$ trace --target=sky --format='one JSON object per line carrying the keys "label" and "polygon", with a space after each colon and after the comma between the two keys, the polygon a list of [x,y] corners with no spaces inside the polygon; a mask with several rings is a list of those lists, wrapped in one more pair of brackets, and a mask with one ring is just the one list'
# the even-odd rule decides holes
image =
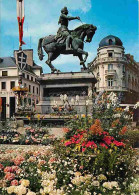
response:
{"label": "sky", "polygon": [[[69,16],[79,16],[83,23],[90,24],[97,26],[97,30],[93,38],[91,43],[85,43],[84,48],[89,54],[86,64],[92,61],[97,54],[97,50],[99,46],[99,42],[105,37],[109,35],[113,35],[119,37],[123,43],[125,49],[125,53],[129,53],[134,56],[134,59],[139,63],[139,17],[138,13],[139,9],[139,0],[52,0],[24,0],[25,4],[25,12],[24,31],[24,35],[23,40],[27,45],[23,45],[23,49],[33,49],[34,53],[34,59],[35,63],[42,66],[45,74],[46,73],[50,72],[50,68],[44,63],[47,59],[47,54],[45,53],[44,61],[40,61],[37,54],[37,47],[39,38],[46,36],[51,34],[56,35],[58,28],[58,21],[60,14],[61,9],[66,5],[69,11]],[[16,0],[0,0],[0,57],[4,57],[13,56],[13,51],[19,48],[18,27],[16,11]],[[53,65],[58,69],[64,72],[76,71],[80,71],[80,65],[78,57],[70,55],[60,55],[57,59],[53,61]],[[75,20],[69,22],[69,29],[72,30],[78,26],[82,25],[81,21]]]}

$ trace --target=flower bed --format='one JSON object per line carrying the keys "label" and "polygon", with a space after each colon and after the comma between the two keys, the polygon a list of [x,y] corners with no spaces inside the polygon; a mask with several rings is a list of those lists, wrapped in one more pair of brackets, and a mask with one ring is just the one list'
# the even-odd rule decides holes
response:
{"label": "flower bed", "polygon": [[[127,131],[127,126],[132,118],[132,113],[128,108],[124,109],[120,108],[114,97],[114,102],[103,93],[103,96],[96,101],[93,107],[92,115],[75,116],[68,123],[66,128],[64,128],[65,136],[60,140],[54,140],[50,143],[54,145],[42,146],[6,146],[2,145],[0,152],[0,195],[20,195],[24,194],[31,195],[114,195],[133,195],[138,193],[138,183],[139,179],[137,175],[138,168],[137,151],[132,148],[125,134]],[[41,128],[37,129],[37,128],[28,127],[26,130],[26,136],[23,143],[30,144],[35,143],[42,144],[46,133]]]}
{"label": "flower bed", "polygon": [[[89,155],[84,158],[80,156],[79,158],[77,154],[73,157],[66,154],[62,151],[61,156],[54,152],[53,146],[29,146],[31,147],[23,146],[1,146],[0,153],[0,194],[2,195],[15,194],[19,195],[23,194],[32,195],[38,194],[41,195],[48,195],[46,194],[54,195],[75,194],[79,195],[104,194],[102,195],[109,194],[130,194],[133,192],[137,192],[137,178],[134,184],[132,178],[129,184],[128,178],[126,179],[121,178],[122,182],[118,178],[118,172],[117,174],[117,178],[113,178],[113,173],[109,170],[104,174],[104,164],[100,165],[98,164],[99,169],[96,167],[94,168],[98,170],[93,171],[93,167],[90,169],[92,165],[91,160],[95,158]],[[122,175],[125,170],[124,165],[128,164],[125,160],[124,163],[121,167],[123,169],[118,168]],[[123,156],[122,160],[120,155],[120,160],[116,162],[122,162],[124,158]],[[94,159],[98,159],[100,156]],[[85,166],[85,164],[90,166]]]}
{"label": "flower bed", "polygon": [[37,125],[29,125],[24,128],[25,133],[23,134],[18,133],[16,129],[10,128],[9,123],[7,127],[3,127],[0,132],[0,144],[15,144],[26,145],[34,144],[32,145],[40,144],[47,145],[53,142],[53,138],[55,137],[51,135],[50,136],[46,127],[42,127]]}

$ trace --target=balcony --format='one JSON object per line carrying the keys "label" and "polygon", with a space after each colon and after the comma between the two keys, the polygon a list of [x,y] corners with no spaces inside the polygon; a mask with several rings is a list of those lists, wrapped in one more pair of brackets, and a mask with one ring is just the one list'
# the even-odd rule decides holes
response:
{"label": "balcony", "polygon": [[114,69],[110,70],[105,70],[105,75],[108,76],[114,76],[116,74],[116,70],[112,70]]}
{"label": "balcony", "polygon": [[97,59],[93,61],[93,65],[100,64],[101,64],[105,63],[103,64],[107,63],[111,63],[115,62],[118,63],[116,62],[121,63],[126,63],[127,62],[126,58],[122,57],[105,57],[103,58],[95,58]]}

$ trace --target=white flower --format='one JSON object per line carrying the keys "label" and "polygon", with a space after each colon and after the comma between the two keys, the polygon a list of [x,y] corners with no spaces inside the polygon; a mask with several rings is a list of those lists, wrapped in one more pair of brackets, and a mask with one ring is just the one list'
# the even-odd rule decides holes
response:
{"label": "white flower", "polygon": [[139,102],[137,102],[134,106],[133,108],[136,109],[139,107]]}
{"label": "white flower", "polygon": [[14,193],[18,194],[16,195],[21,195],[26,194],[27,189],[25,189],[27,188],[22,185],[18,185],[20,186],[16,186],[14,190]]}
{"label": "white flower", "polygon": [[129,106],[128,106],[123,110],[127,112],[129,111]]}
{"label": "white flower", "polygon": [[34,192],[29,191],[26,195],[36,195],[36,193]]}
{"label": "white flower", "polygon": [[76,101],[79,102],[79,95],[76,95]]}
{"label": "white flower", "polygon": [[110,109],[110,104],[108,102],[107,107],[107,109]]}
{"label": "white flower", "polygon": [[90,101],[91,100],[86,100],[86,105],[89,105]]}
{"label": "white flower", "polygon": [[15,186],[11,186],[7,188],[7,190],[8,194],[12,194],[14,192]]}
{"label": "white flower", "polygon": [[63,97],[64,101],[66,101],[68,100],[68,98],[67,94],[64,94],[64,99]]}
{"label": "white flower", "polygon": [[92,184],[94,185],[92,186],[97,186],[97,188],[100,184],[99,181],[95,180],[97,181],[94,180]]}
{"label": "white flower", "polygon": [[73,98],[71,99],[71,103],[73,106],[75,102]]}
{"label": "white flower", "polygon": [[54,105],[57,106],[57,101],[54,100]]}
{"label": "white flower", "polygon": [[89,98],[93,97],[92,96],[92,90],[89,90],[88,95]]}
{"label": "white flower", "polygon": [[60,98],[62,102],[64,99],[64,97],[61,93]]}

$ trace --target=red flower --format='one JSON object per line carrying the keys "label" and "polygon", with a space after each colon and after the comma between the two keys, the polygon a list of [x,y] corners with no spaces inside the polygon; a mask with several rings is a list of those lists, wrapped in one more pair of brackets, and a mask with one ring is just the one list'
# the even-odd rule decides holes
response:
{"label": "red flower", "polygon": [[88,141],[86,145],[86,147],[91,147],[92,149],[93,145],[96,149],[97,147],[97,145],[93,142],[95,141]]}
{"label": "red flower", "polygon": [[11,186],[18,186],[18,180],[14,180],[12,181],[11,182]]}
{"label": "red flower", "polygon": [[86,149],[87,148],[82,148],[82,152],[84,152]]}
{"label": "red flower", "polygon": [[109,133],[105,131],[104,130],[103,135],[109,135]]}
{"label": "red flower", "polygon": [[13,173],[8,173],[10,172],[6,173],[5,178],[6,180],[10,181],[14,179],[15,178],[15,174]]}
{"label": "red flower", "polygon": [[8,167],[8,166],[4,168],[4,173],[10,172],[14,172],[13,171],[12,167]]}
{"label": "red flower", "polygon": [[124,126],[119,133],[119,135],[124,135],[126,133],[127,129],[127,128],[128,127]]}
{"label": "red flower", "polygon": [[108,148],[105,143],[100,143],[100,146],[105,147],[107,149]]}
{"label": "red flower", "polygon": [[86,142],[84,142],[86,141],[82,142],[82,146],[85,146]]}
{"label": "red flower", "polygon": [[115,139],[114,138],[110,136],[106,136],[103,138],[103,142],[104,140],[106,144],[109,145],[113,142],[111,141]]}
{"label": "red flower", "polygon": [[0,162],[0,169],[1,171],[4,167]]}
{"label": "red flower", "polygon": [[125,144],[123,142],[119,142],[115,140],[112,142],[117,146],[121,146],[125,147]]}

